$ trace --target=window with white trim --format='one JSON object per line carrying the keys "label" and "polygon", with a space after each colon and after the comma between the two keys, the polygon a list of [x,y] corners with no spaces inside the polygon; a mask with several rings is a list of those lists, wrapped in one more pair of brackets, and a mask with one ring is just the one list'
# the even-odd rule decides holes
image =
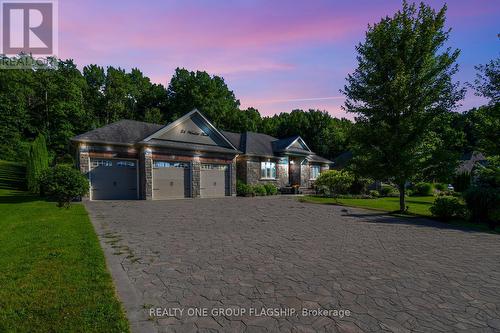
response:
{"label": "window with white trim", "polygon": [[180,162],[176,162],[158,161],[154,161],[153,166],[155,168],[189,168],[189,163]]}
{"label": "window with white trim", "polygon": [[310,169],[311,179],[312,180],[314,180],[318,178],[320,174],[320,170],[321,170],[319,165],[311,165]]}
{"label": "window with white trim", "polygon": [[112,165],[112,161],[108,160],[92,160],[92,166],[95,167],[103,166],[106,167],[111,167]]}
{"label": "window with white trim", "polygon": [[227,165],[221,164],[202,164],[201,167],[201,169],[206,170],[225,170],[227,169]]}
{"label": "window with white trim", "polygon": [[118,161],[116,164],[117,167],[135,167],[135,162],[131,161]]}
{"label": "window with white trim", "polygon": [[261,178],[264,179],[276,179],[276,163],[274,162],[261,162]]}

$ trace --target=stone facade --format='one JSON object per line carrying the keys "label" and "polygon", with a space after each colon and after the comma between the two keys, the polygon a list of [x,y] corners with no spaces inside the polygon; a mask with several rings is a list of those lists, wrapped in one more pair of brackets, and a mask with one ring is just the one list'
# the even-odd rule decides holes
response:
{"label": "stone facade", "polygon": [[[78,166],[80,170],[80,172],[86,176],[90,183],[89,175],[90,169],[90,157],[88,148],[84,145],[80,145],[78,148]],[[83,195],[82,200],[89,200],[89,194],[88,194],[84,196]]]}
{"label": "stone facade", "polygon": [[153,200],[152,194],[153,186],[153,157],[151,149],[143,149],[143,155],[142,153],[143,161],[144,176],[143,193],[143,198],[147,200]]}
{"label": "stone facade", "polygon": [[236,196],[236,192],[237,174],[237,167],[236,158],[234,158],[230,166],[231,184],[231,191],[230,195],[235,196]]}
{"label": "stone facade", "polygon": [[200,185],[201,167],[201,163],[199,159],[200,158],[196,158],[192,161],[191,170],[192,185],[191,196],[192,198],[196,198],[200,197]]}
{"label": "stone facade", "polygon": [[[264,158],[253,156],[241,156],[237,158],[237,179],[249,184],[267,184],[271,183],[280,188],[284,187],[291,186],[290,180],[295,183],[300,183],[300,188],[312,188],[314,184],[314,180],[311,179],[311,166],[314,163],[304,162],[304,158],[290,158],[293,160],[293,164],[284,163],[280,163],[278,158],[274,159]],[[277,175],[276,179],[261,179],[261,162],[270,160],[277,162]],[[320,173],[330,169],[328,164],[321,164]],[[291,171],[293,174],[289,175]]]}
{"label": "stone facade", "polygon": [[[83,174],[88,175],[91,167],[90,158],[124,158],[137,160],[139,177],[139,199],[153,200],[153,164],[154,160],[188,162],[191,166],[190,178],[191,186],[189,195],[193,198],[200,198],[200,186],[201,164],[205,163],[222,164],[227,164],[229,168],[229,195],[236,195],[236,187],[237,179],[249,184],[272,184],[279,188],[291,186],[290,179],[300,179],[300,187],[309,188],[313,186],[314,181],[310,179],[310,163],[304,163],[302,158],[290,158],[291,165],[287,159],[281,161],[279,157],[271,158],[252,156],[239,156],[232,159],[220,154],[206,154],[199,156],[179,155],[180,152],[160,148],[136,147],[125,146],[93,145],[89,146],[82,144],[78,146],[78,166]],[[276,162],[276,179],[262,179],[261,174],[261,161],[271,161]],[[321,168],[321,172],[330,169],[325,163]],[[295,172],[294,176],[290,178],[290,172]]]}

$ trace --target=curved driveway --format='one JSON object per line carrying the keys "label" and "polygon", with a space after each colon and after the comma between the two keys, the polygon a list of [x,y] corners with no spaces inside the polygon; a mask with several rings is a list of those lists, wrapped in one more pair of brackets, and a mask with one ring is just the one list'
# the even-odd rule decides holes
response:
{"label": "curved driveway", "polygon": [[500,236],[451,228],[440,223],[412,218],[390,217],[369,211],[333,206],[302,203],[291,197],[238,198],[156,201],[86,202],[86,206],[102,242],[117,287],[135,331],[182,332],[186,331],[227,332],[322,332],[386,332],[435,331],[492,332],[500,330]]}

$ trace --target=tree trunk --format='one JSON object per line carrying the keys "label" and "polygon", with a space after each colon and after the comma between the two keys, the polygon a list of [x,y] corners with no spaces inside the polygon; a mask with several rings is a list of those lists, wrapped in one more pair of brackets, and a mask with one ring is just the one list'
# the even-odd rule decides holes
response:
{"label": "tree trunk", "polygon": [[404,212],[406,211],[405,198],[405,181],[404,181],[399,184],[399,192],[400,212]]}

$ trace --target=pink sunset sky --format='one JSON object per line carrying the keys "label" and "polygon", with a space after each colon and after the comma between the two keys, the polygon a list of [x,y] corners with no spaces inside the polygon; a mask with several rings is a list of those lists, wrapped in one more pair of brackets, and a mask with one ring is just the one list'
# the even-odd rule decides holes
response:
{"label": "pink sunset sky", "polygon": [[[355,45],[363,39],[367,24],[378,22],[381,17],[392,14],[401,7],[401,2],[388,0],[356,1],[247,1],[217,1],[211,0],[187,1],[137,1],[59,0],[59,57],[63,59],[72,58],[80,67],[93,63],[103,66],[111,65],[129,70],[134,67],[141,69],[152,81],[167,86],[176,67],[183,67],[190,70],[203,70],[223,77],[244,108],[252,106],[258,109],[262,115],[270,115],[298,108],[307,109],[311,108],[325,110],[338,117],[345,116],[341,108],[345,99],[338,90],[344,87],[346,75],[356,67]],[[463,1],[449,2],[447,27],[452,28],[452,36],[448,45],[463,50],[459,59],[460,71],[455,77],[459,82],[472,81],[475,74],[474,65],[485,63],[499,55],[500,1]],[[483,104],[483,100],[469,92],[460,109],[464,110]],[[426,1],[438,10],[445,1]]]}

